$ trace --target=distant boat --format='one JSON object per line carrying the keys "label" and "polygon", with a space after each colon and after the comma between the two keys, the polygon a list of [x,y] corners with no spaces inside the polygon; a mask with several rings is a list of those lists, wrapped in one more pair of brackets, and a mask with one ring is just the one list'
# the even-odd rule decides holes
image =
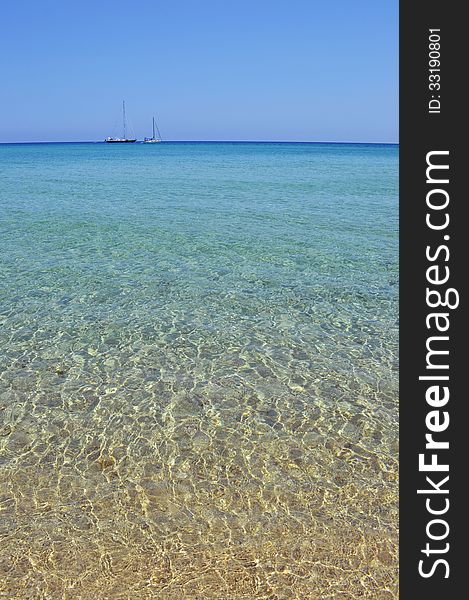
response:
{"label": "distant boat", "polygon": [[[161,135],[158,127],[159,126],[155,125],[155,120],[153,116],[153,133],[152,138],[149,138],[145,137],[144,139],[144,143],[157,143],[161,142]],[[156,126],[156,130],[158,134],[158,137],[156,137],[155,132],[155,126]]]}
{"label": "distant boat", "polygon": [[125,100],[122,104],[123,106],[123,137],[121,138],[117,138],[109,137],[105,139],[105,142],[110,143],[132,143],[136,142],[136,139],[131,138],[127,138],[126,125]]}

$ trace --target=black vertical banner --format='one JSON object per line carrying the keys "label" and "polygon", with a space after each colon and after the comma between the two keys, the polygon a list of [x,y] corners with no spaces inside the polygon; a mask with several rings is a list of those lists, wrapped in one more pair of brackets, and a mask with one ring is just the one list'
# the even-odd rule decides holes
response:
{"label": "black vertical banner", "polygon": [[465,462],[469,437],[466,413],[469,400],[463,386],[466,354],[465,341],[466,283],[469,255],[465,242],[469,238],[464,217],[468,191],[463,192],[461,182],[468,168],[463,166],[463,157],[469,152],[462,147],[463,128],[467,130],[462,85],[468,69],[460,54],[465,48],[467,34],[463,35],[462,3],[429,0],[421,3],[401,2],[400,17],[400,325],[400,433],[401,509],[400,586],[402,598],[458,598],[466,595],[466,520],[463,516],[468,491],[464,489],[467,468],[461,467]]}

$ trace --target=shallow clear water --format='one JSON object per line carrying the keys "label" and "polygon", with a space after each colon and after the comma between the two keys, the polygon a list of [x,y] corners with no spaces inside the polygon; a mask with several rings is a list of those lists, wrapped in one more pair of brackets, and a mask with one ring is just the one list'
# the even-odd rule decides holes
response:
{"label": "shallow clear water", "polygon": [[396,146],[305,144],[162,144],[152,145],[61,144],[0,146],[0,545],[0,592],[11,598],[182,598],[192,599],[389,598],[397,596],[397,185],[398,151]]}

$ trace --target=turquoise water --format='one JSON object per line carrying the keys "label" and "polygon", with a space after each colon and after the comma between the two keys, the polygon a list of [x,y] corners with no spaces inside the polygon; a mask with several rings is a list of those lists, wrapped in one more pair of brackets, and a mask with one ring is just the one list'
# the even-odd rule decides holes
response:
{"label": "turquoise water", "polygon": [[0,145],[0,532],[1,538],[0,589],[15,598],[388,598],[397,595],[397,347],[398,253],[397,240],[398,148],[392,145],[164,143],[156,145],[56,144]]}

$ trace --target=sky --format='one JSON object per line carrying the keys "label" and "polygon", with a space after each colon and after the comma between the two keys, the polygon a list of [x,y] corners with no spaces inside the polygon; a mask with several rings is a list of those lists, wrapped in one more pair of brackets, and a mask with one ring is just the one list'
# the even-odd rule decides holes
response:
{"label": "sky", "polygon": [[25,141],[72,141],[101,140],[110,135],[120,135],[122,99],[126,101],[129,123],[138,139],[151,134],[151,118],[155,116],[164,140],[237,140],[398,142],[398,0],[1,0],[0,73],[0,142]]}

